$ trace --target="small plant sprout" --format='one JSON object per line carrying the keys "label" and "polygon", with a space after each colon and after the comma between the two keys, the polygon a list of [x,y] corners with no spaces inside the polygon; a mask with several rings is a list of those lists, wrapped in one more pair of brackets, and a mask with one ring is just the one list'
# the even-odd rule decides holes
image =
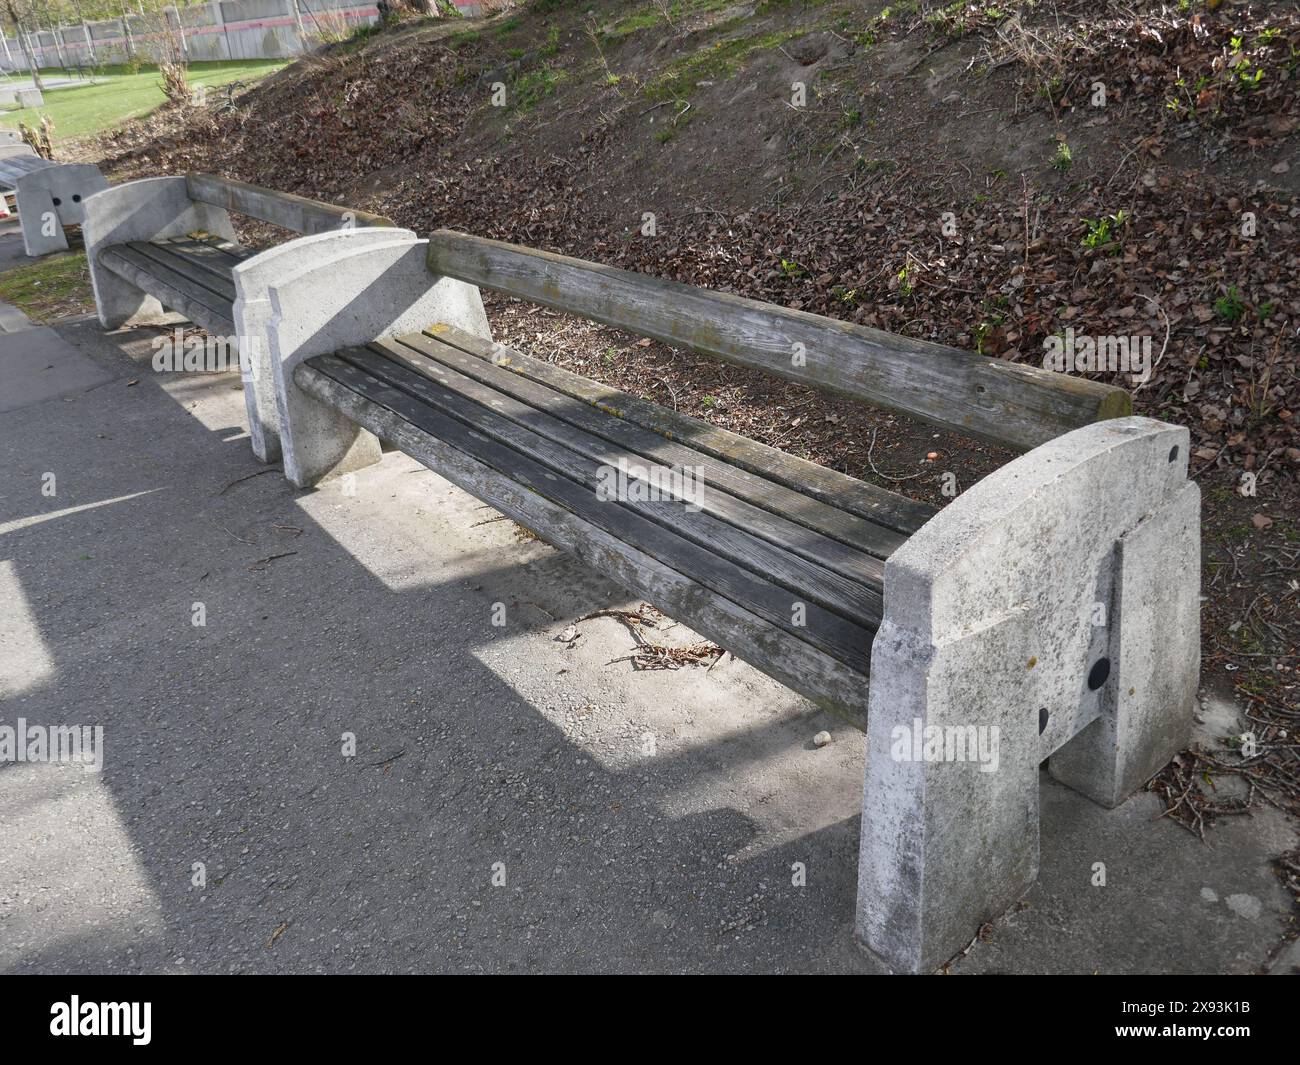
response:
{"label": "small plant sprout", "polygon": [[1073,164],[1073,154],[1066,140],[1062,138],[1057,141],[1057,146],[1050,165],[1059,172],[1067,173]]}
{"label": "small plant sprout", "polygon": [[1231,285],[1225,294],[1217,299],[1214,304],[1215,313],[1222,319],[1231,323],[1235,323],[1241,319],[1246,309],[1246,304],[1236,285]]}
{"label": "small plant sprout", "polygon": [[1097,219],[1082,219],[1087,229],[1081,241],[1082,245],[1094,251],[1108,250],[1116,243],[1115,236],[1120,228],[1127,224],[1130,216],[1122,209],[1116,213]]}

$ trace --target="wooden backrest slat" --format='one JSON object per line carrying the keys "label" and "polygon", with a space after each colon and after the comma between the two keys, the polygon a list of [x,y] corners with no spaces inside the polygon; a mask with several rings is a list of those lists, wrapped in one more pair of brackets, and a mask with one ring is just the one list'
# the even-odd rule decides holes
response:
{"label": "wooden backrest slat", "polygon": [[244,182],[208,174],[190,173],[185,176],[191,199],[262,220],[305,235],[334,231],[349,227],[391,227],[395,224],[385,217],[265,188]]}
{"label": "wooden backrest slat", "polygon": [[431,271],[578,315],[612,326],[850,397],[1005,446],[1026,450],[1090,422],[1131,413],[1131,397],[1126,390],[1032,366],[1014,364],[805,312],[581,260],[442,229],[429,238],[428,261]]}

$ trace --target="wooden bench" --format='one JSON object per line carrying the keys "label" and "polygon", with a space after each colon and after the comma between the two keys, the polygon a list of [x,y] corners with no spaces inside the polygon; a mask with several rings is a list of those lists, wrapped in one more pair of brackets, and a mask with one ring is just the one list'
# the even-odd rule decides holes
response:
{"label": "wooden bench", "polygon": [[87,164],[61,164],[38,156],[29,145],[11,137],[0,138],[0,195],[4,196],[5,213],[17,212],[23,236],[25,252],[30,257],[68,249],[65,225],[83,225],[85,200],[109,186],[96,165]]}
{"label": "wooden bench", "polygon": [[[212,175],[191,173],[185,176],[144,179],[115,186],[87,201],[86,247],[100,320],[106,328],[155,319],[167,311],[177,312],[216,336],[230,340],[239,350],[245,376],[250,428],[255,452],[268,462],[278,458],[274,390],[262,345],[263,333],[260,318],[267,310],[262,279],[285,274],[310,253],[310,244],[289,241],[268,249],[250,249],[239,244],[229,215],[233,213],[267,222],[294,233],[311,235],[393,227],[388,218]],[[236,275],[243,275],[245,300],[237,298]]]}
{"label": "wooden bench", "polygon": [[[395,230],[387,243],[361,244],[345,233],[314,237],[309,261],[262,283],[269,313],[260,319],[276,391],[279,442],[286,476],[301,488],[379,460],[382,439],[818,704],[841,714],[868,733],[856,935],[889,968],[916,973],[941,965],[1033,884],[1038,867],[1038,771],[1047,758],[1053,776],[1105,806],[1119,805],[1186,743],[1199,670],[1199,494],[1187,477],[1187,430],[1132,415],[1123,389],[600,265],[446,231],[425,240]],[[940,510],[687,417],[493,342],[479,288],[485,287],[1026,451]],[[702,492],[607,491],[614,470],[646,488],[656,471],[690,470]]]}

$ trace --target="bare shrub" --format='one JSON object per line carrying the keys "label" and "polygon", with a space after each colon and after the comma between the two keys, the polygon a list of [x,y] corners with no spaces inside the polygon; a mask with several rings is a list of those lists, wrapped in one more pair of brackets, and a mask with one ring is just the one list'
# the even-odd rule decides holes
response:
{"label": "bare shrub", "polygon": [[319,44],[334,44],[345,40],[353,35],[354,29],[341,11],[330,9],[309,13],[310,24],[307,30],[307,37]]}
{"label": "bare shrub", "polygon": [[169,58],[161,61],[159,67],[161,78],[159,84],[167,98],[174,103],[182,105],[189,104],[193,97],[193,90],[188,81],[187,64]]}
{"label": "bare shrub", "polygon": [[42,116],[39,129],[19,121],[19,130],[23,140],[41,157],[47,159],[53,159],[52,136],[54,126],[48,116]]}

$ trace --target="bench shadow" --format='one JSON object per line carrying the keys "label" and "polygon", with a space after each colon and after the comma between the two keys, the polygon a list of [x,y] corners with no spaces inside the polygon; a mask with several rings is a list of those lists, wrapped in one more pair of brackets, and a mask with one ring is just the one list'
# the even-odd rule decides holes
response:
{"label": "bench shadow", "polygon": [[[591,694],[583,671],[511,666],[514,641],[554,623],[519,609],[504,630],[491,627],[491,604],[505,588],[565,619],[626,602],[627,596],[571,558],[466,527],[463,552],[441,579],[410,581],[397,569],[379,574],[352,548],[377,529],[391,498],[364,498],[340,523],[313,520],[315,506],[333,515],[348,503],[294,487],[257,463],[233,422],[198,421],[187,405],[236,384],[234,376],[197,375],[163,404],[145,373],[127,400],[98,405],[87,398],[24,417],[21,433],[5,433],[5,496],[26,501],[25,475],[61,449],[72,465],[56,501],[33,496],[17,508],[48,517],[0,536],[0,565],[9,567],[31,625],[21,638],[50,662],[46,675],[4,695],[0,719],[38,724],[103,724],[106,750],[102,775],[65,765],[23,764],[0,774],[0,799],[15,830],[0,844],[6,864],[27,888],[69,866],[99,871],[95,880],[58,891],[42,910],[11,901],[0,968],[7,972],[554,971],[871,971],[851,945],[858,820],[849,817],[769,846],[760,819],[718,798],[717,780],[804,748],[815,711],[791,694],[789,711],[707,743],[681,743],[645,758],[609,718],[599,739],[576,738],[563,726],[565,708],[638,681],[623,664]],[[431,522],[450,486],[426,476]],[[91,804],[105,828],[88,831],[77,803]],[[791,884],[794,862],[807,869],[807,887]],[[343,757],[344,733],[356,735],[356,757]],[[203,602],[206,626],[192,625],[194,602]],[[193,886],[194,862],[204,863],[206,886]]]}

